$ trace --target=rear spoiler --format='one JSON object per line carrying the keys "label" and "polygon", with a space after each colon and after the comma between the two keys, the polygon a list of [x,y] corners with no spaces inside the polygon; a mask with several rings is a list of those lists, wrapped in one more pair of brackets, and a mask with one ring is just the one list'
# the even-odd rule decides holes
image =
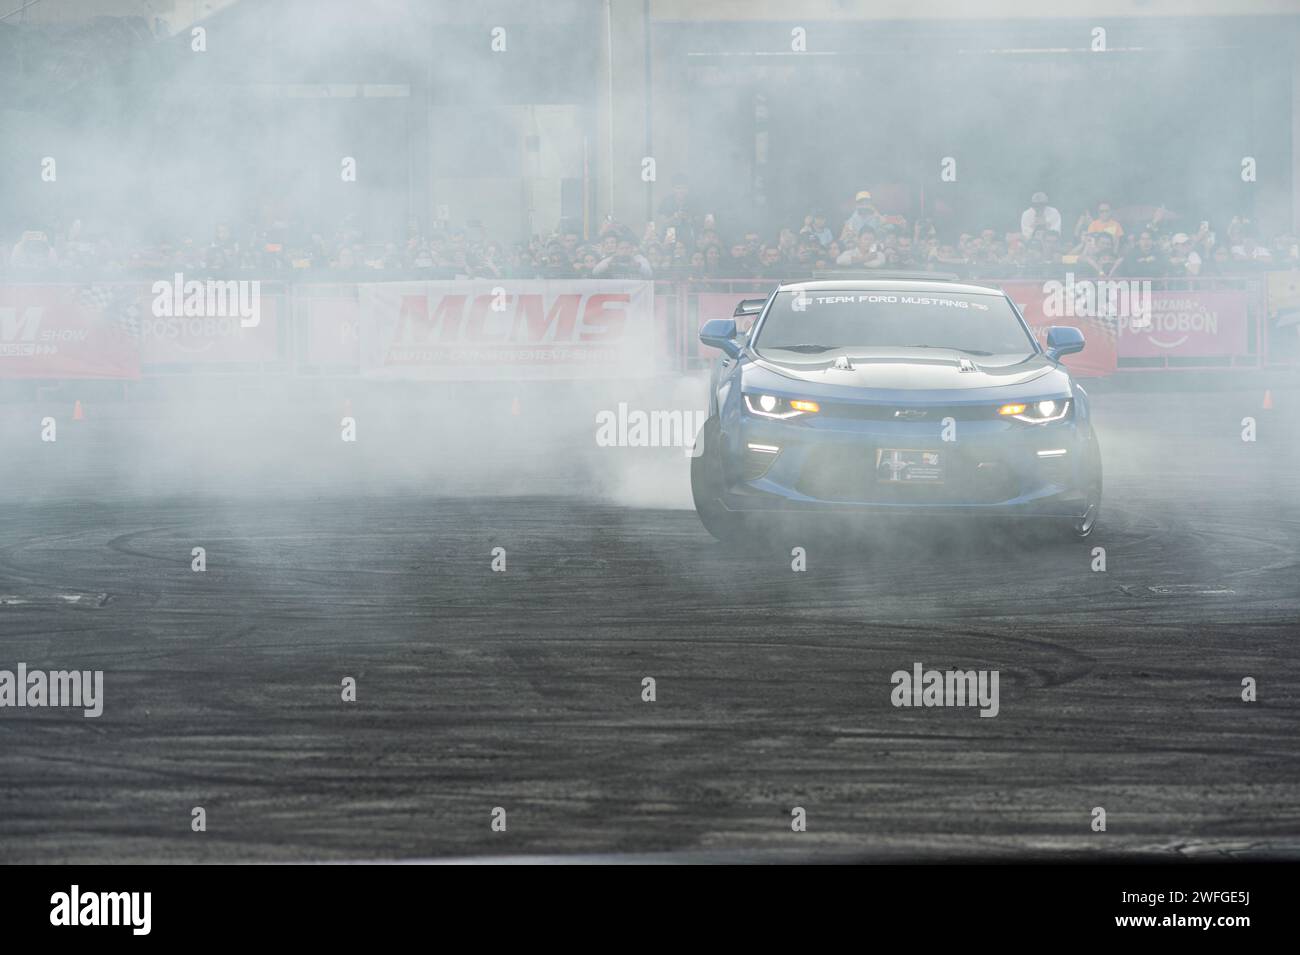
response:
{"label": "rear spoiler", "polygon": [[814,279],[893,280],[906,280],[948,282],[956,282],[961,279],[956,273],[879,270],[814,270],[812,274]]}

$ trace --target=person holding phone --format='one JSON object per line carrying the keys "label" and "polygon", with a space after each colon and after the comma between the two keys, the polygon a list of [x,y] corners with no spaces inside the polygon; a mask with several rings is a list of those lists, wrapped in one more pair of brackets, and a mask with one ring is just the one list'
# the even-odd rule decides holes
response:
{"label": "person holding phone", "polygon": [[1023,211],[1021,217],[1021,233],[1027,239],[1031,239],[1037,229],[1044,229],[1055,232],[1059,235],[1061,231],[1061,218],[1059,210],[1052,206],[1048,205],[1048,197],[1045,192],[1039,191],[1032,194],[1030,207]]}
{"label": "person holding phone", "polygon": [[648,279],[653,278],[653,270],[647,259],[639,253],[637,247],[630,238],[623,237],[617,241],[615,253],[602,259],[592,270],[592,277],[599,278],[634,279],[639,278]]}
{"label": "person holding phone", "polygon": [[823,209],[818,208],[812,210],[805,218],[800,232],[801,236],[814,238],[821,245],[823,249],[829,247],[834,238],[833,234],[828,225],[827,217]]}
{"label": "person holding phone", "polygon": [[673,177],[671,193],[660,202],[657,208],[657,221],[668,227],[675,227],[678,236],[693,244],[694,231],[697,212],[694,200],[690,193],[689,180],[685,175],[679,173]]}

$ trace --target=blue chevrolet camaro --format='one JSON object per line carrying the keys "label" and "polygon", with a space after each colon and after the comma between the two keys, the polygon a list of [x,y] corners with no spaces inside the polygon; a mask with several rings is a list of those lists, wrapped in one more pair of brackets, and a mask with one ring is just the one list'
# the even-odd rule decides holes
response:
{"label": "blue chevrolet camaro", "polygon": [[1087,395],[1060,362],[1062,356],[1083,350],[1084,338],[1075,327],[1052,327],[1043,350],[1011,300],[1001,290],[939,281],[840,279],[782,285],[768,298],[742,302],[735,314],[757,316],[748,334],[738,333],[735,318],[708,321],[699,332],[702,342],[723,352],[711,371],[710,415],[701,433],[691,475],[695,506],[704,526],[719,540],[734,541],[772,512],[949,513],[1041,518],[1085,538],[1096,526],[1102,493],[1102,466]]}

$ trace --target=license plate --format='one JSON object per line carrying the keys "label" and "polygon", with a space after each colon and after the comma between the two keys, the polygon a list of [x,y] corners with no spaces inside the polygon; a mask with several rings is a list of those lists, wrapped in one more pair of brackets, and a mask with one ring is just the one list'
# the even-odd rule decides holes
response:
{"label": "license plate", "polygon": [[943,471],[939,452],[928,450],[879,448],[876,452],[876,472],[878,481],[885,483],[939,484],[943,482]]}

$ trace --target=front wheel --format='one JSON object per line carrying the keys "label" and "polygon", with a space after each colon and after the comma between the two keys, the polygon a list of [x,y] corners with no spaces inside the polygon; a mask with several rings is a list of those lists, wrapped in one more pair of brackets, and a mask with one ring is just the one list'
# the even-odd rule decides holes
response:
{"label": "front wheel", "polygon": [[705,529],[716,539],[727,544],[739,543],[745,538],[747,529],[744,515],[728,510],[721,501],[725,485],[722,467],[723,450],[719,420],[715,415],[706,422],[697,438],[697,452],[691,460],[691,483],[695,509]]}
{"label": "front wheel", "polygon": [[1084,539],[1090,536],[1095,528],[1099,517],[1102,496],[1103,476],[1099,445],[1094,435],[1089,447],[1087,460],[1085,465],[1084,490],[1085,509],[1082,515],[1073,519],[1070,525],[1070,531],[1075,538]]}

